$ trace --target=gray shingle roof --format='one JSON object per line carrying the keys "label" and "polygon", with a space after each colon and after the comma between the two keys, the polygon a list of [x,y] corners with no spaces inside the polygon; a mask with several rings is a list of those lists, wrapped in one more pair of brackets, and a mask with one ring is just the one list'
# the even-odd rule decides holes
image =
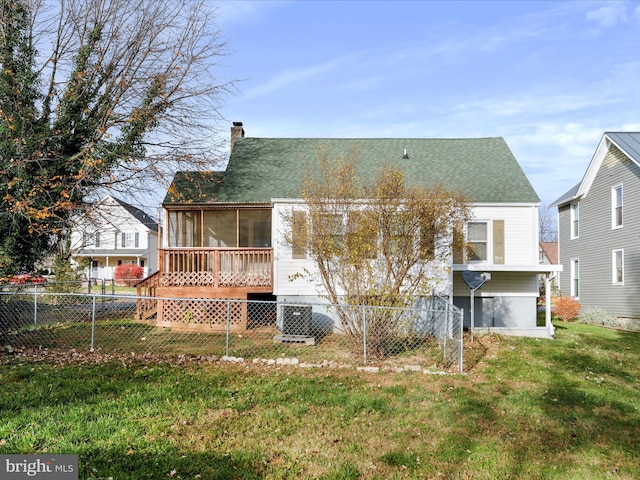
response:
{"label": "gray shingle roof", "polygon": [[[317,151],[322,145],[327,149],[331,158],[349,150],[355,144],[360,151],[358,171],[362,178],[372,180],[384,164],[399,165],[404,171],[409,182],[426,186],[440,183],[450,190],[462,190],[474,203],[539,203],[539,198],[506,143],[503,138],[451,139],[331,139],[299,138],[258,138],[245,137],[236,139],[227,169],[220,183],[198,199],[191,197],[194,203],[269,203],[274,198],[299,198],[303,174],[307,168],[312,172],[317,170]],[[175,188],[185,199],[184,185],[180,186],[175,182],[183,182],[185,173],[181,171],[174,180]],[[405,148],[409,158],[402,159]],[[195,192],[203,191],[201,186]]]}

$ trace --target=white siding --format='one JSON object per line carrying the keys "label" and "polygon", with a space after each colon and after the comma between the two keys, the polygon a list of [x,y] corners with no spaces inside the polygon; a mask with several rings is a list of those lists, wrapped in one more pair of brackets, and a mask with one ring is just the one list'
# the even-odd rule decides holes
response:
{"label": "white siding", "polygon": [[[513,205],[480,205],[473,208],[473,215],[475,220],[504,220],[505,266],[514,265],[538,265],[538,207],[529,205],[523,206]],[[284,219],[290,214],[293,203],[274,203],[272,222],[274,253],[274,295],[317,295],[320,288],[319,279],[313,280],[305,275],[304,278],[295,276],[305,271],[316,272],[315,265],[308,259],[292,259],[292,248],[284,242],[285,230],[289,228]],[[496,276],[496,281],[486,290],[497,294],[538,296],[537,278],[535,274],[528,273],[517,276],[511,275],[507,277]],[[491,228],[489,228],[489,245],[493,241]],[[295,208],[302,208],[302,204],[297,203]],[[490,262],[493,257],[489,255]]]}
{"label": "white siding", "polygon": [[274,254],[274,295],[279,296],[283,295],[298,296],[311,296],[318,295],[320,290],[320,278],[311,279],[306,275],[300,276],[304,271],[317,272],[314,263],[308,259],[292,259],[292,247],[284,239],[289,228],[286,221],[293,207],[302,208],[301,203],[293,204],[274,203],[272,219],[272,230]]}
{"label": "white siding", "polygon": [[[473,217],[477,220],[504,220],[505,265],[534,265],[538,263],[538,207],[529,205],[524,206],[496,205],[484,206],[480,205],[473,208]],[[492,229],[489,227],[489,243],[490,249],[492,244]],[[491,253],[489,257],[489,264],[492,260]]]}
{"label": "white siding", "polygon": [[[145,276],[157,270],[158,236],[156,232],[150,229],[127,211],[123,206],[110,197],[105,197],[88,217],[81,217],[76,223],[71,234],[71,248],[80,255],[74,259],[78,263],[82,257],[90,256],[98,263],[98,267],[91,276],[110,278],[119,261],[137,263],[144,261]],[[122,246],[122,233],[126,233],[131,242],[126,248]],[[99,246],[95,245],[96,234],[99,234]],[[91,243],[85,244],[86,238],[91,238]]]}

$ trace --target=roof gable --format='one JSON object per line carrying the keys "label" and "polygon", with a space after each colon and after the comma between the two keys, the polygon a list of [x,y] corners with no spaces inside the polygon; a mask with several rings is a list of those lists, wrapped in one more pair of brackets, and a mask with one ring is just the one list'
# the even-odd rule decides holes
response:
{"label": "roof gable", "polygon": [[140,209],[120,200],[116,198],[112,197],[118,204],[122,207],[132,216],[151,231],[158,232],[158,225],[156,221],[145,212]]}
{"label": "roof gable", "polygon": [[589,164],[581,182],[557,199],[551,206],[560,206],[587,195],[596,176],[601,167],[606,156],[613,145],[631,160],[635,164],[640,168],[640,132],[605,132]]}
{"label": "roof gable", "polygon": [[[218,178],[220,184],[206,188],[194,174],[183,172],[176,175],[171,189],[180,191],[184,201],[175,202],[176,195],[167,196],[171,203],[211,203],[213,198],[216,203],[270,203],[273,198],[299,198],[304,171],[318,172],[317,152],[320,147],[325,147],[332,158],[356,146],[359,151],[358,175],[365,180],[373,179],[385,163],[402,168],[409,183],[426,186],[440,184],[451,190],[461,190],[475,203],[539,203],[539,198],[503,138],[453,139],[361,139],[259,138],[243,137],[236,139],[226,172]],[[184,184],[185,175],[192,176],[196,181],[190,188]],[[405,150],[408,158],[403,158]]]}
{"label": "roof gable", "polygon": [[[74,224],[73,231],[78,232],[123,231],[130,231],[132,229],[157,233],[159,229],[158,224],[152,217],[142,210],[123,201],[108,194],[92,204],[87,204],[87,208],[73,217]],[[143,230],[138,226],[141,225],[146,230]]]}

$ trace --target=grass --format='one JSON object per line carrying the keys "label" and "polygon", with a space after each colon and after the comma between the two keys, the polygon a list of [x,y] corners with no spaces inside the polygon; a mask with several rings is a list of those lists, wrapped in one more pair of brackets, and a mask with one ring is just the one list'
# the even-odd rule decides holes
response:
{"label": "grass", "polygon": [[[215,355],[220,356],[227,355],[249,359],[272,359],[280,357],[296,357],[300,362],[315,363],[331,361],[343,364],[362,364],[362,352],[356,352],[346,335],[335,334],[319,337],[316,346],[292,343],[277,343],[272,339],[281,332],[272,326],[249,329],[241,333],[230,333],[229,337],[223,332],[179,332],[133,321],[133,310],[113,311],[107,308],[98,318],[92,331],[92,322],[86,320],[90,313],[84,313],[84,321],[41,322],[36,329],[29,319],[13,319],[18,325],[13,326],[14,335],[10,342],[15,348],[31,348],[88,351],[92,344],[99,352],[150,354],[170,356],[185,355],[208,356]],[[369,363],[384,364],[390,366],[402,366],[408,364],[444,368],[450,366],[444,364],[443,349],[433,337],[426,337],[425,341],[417,342],[413,339],[398,338],[392,345],[388,360],[369,359]],[[49,309],[56,309],[56,316],[63,318],[83,317],[69,305],[60,307],[53,305]],[[41,308],[40,317],[46,318],[45,309]],[[459,344],[449,345],[449,351]],[[65,314],[65,309],[70,309],[69,313]]]}
{"label": "grass", "polygon": [[475,338],[488,353],[467,375],[440,376],[409,373],[364,374],[349,370],[192,363],[176,365],[119,359],[101,364],[37,362],[14,356],[0,356],[0,453],[78,453],[81,478],[146,479],[174,478],[187,479],[355,479],[446,478],[457,479],[564,478],[569,479],[640,478],[640,335],[576,323],[557,323],[557,340],[487,337]]}

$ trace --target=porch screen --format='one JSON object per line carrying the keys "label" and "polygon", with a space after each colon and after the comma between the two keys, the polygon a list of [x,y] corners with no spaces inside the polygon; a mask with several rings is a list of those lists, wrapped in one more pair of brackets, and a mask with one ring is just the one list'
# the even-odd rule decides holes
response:
{"label": "porch screen", "polygon": [[264,209],[249,209],[247,210],[239,210],[239,247],[254,247],[258,248],[265,247],[271,247],[271,210]]}
{"label": "porch screen", "polygon": [[212,210],[204,212],[204,247],[228,247],[233,248],[237,247],[237,210]]}
{"label": "porch screen", "polygon": [[169,235],[169,247],[201,247],[201,230],[200,211],[169,211],[168,219]]}

